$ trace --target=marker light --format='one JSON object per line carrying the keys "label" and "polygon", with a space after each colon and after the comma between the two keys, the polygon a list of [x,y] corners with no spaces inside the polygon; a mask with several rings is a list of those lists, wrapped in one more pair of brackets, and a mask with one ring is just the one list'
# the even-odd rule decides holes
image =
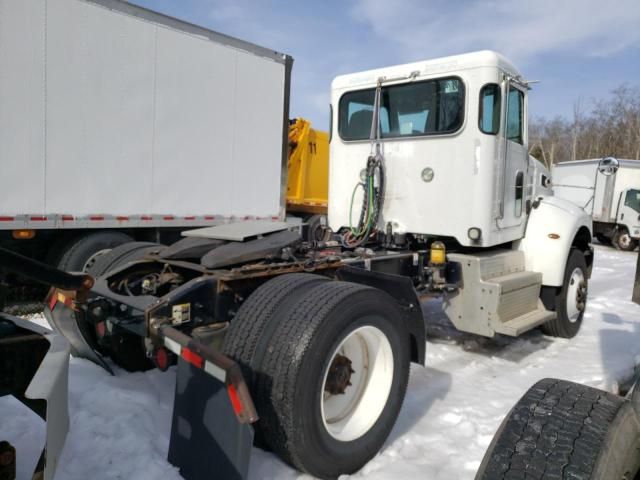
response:
{"label": "marker light", "polygon": [[430,265],[442,265],[446,263],[446,252],[444,243],[439,241],[435,241],[431,246],[430,255]]}
{"label": "marker light", "polygon": [[480,229],[476,227],[473,227],[468,229],[468,235],[469,239],[473,241],[479,241],[482,235],[481,229]]}
{"label": "marker light", "polygon": [[13,230],[12,233],[12,237],[17,240],[27,240],[32,239],[34,238],[36,234],[35,230],[29,229],[21,229],[19,230]]}

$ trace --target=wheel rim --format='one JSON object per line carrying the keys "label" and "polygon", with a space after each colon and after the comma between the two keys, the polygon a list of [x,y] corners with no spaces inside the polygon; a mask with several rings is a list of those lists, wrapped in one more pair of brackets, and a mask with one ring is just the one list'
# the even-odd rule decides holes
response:
{"label": "wheel rim", "polygon": [[113,249],[109,248],[107,249],[103,249],[96,252],[88,258],[86,262],[84,263],[82,271],[86,273],[90,267],[91,268],[94,265],[98,258],[105,254],[110,252]]}
{"label": "wheel rim", "polygon": [[571,323],[575,323],[579,318],[585,307],[587,291],[587,287],[583,271],[579,268],[575,268],[570,277],[567,292],[567,315],[568,319]]}
{"label": "wheel rim", "polygon": [[626,233],[622,233],[619,237],[619,244],[621,248],[626,249],[630,247],[631,243],[631,238],[629,234],[625,232]]}
{"label": "wheel rim", "polygon": [[349,333],[331,355],[323,376],[323,387],[320,393],[321,417],[326,430],[332,437],[340,441],[351,441],[362,436],[375,424],[385,407],[391,390],[394,370],[394,363],[391,345],[385,334],[378,328],[371,326],[363,326]]}

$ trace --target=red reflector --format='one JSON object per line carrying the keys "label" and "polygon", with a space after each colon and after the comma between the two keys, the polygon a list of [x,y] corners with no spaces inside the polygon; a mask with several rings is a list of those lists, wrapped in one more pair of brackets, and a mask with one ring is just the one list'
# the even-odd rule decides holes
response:
{"label": "red reflector", "polygon": [[195,220],[196,217],[194,216],[185,216],[184,219],[187,220]]}
{"label": "red reflector", "polygon": [[236,389],[233,384],[229,384],[227,387],[229,397],[234,411],[238,416],[242,414],[243,410],[242,402],[241,402]]}
{"label": "red reflector", "polygon": [[90,220],[95,221],[102,221],[104,220],[104,216],[90,216]]}
{"label": "red reflector", "polygon": [[129,217],[125,216],[118,216],[115,218],[119,221],[125,221],[129,220]]}
{"label": "red reflector", "polygon": [[15,219],[15,217],[1,216],[0,217],[0,221],[14,221]]}
{"label": "red reflector", "polygon": [[181,357],[186,361],[198,368],[203,368],[204,362],[203,358],[199,355],[188,348],[184,346],[181,351]]}
{"label": "red reflector", "polygon": [[215,216],[213,215],[207,215],[203,217],[206,219],[204,220],[214,220],[215,218]]}
{"label": "red reflector", "polygon": [[74,217],[70,215],[64,215],[61,217],[63,221],[73,221],[74,219]]}
{"label": "red reflector", "polygon": [[153,354],[153,358],[154,362],[158,369],[162,371],[166,371],[169,367],[169,353],[164,347],[160,347],[155,350]]}
{"label": "red reflector", "polygon": [[53,291],[50,296],[48,300],[48,307],[52,312],[57,302],[57,292],[55,291]]}
{"label": "red reflector", "polygon": [[96,324],[96,332],[99,338],[100,337],[101,338],[105,336],[106,332],[106,326],[104,322],[100,322]]}
{"label": "red reflector", "polygon": [[174,216],[164,216],[163,219],[166,220],[174,220]]}
{"label": "red reflector", "polygon": [[47,221],[47,217],[45,216],[33,216],[29,218],[31,219],[29,220],[34,221]]}
{"label": "red reflector", "polygon": [[272,218],[271,216],[272,220],[279,220],[279,217],[277,216],[272,216]]}

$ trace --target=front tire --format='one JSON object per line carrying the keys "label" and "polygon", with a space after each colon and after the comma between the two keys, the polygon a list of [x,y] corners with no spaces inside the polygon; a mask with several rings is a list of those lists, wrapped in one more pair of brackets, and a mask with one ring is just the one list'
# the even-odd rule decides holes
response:
{"label": "front tire", "polygon": [[638,244],[637,240],[631,237],[629,233],[626,229],[621,229],[616,232],[614,237],[613,242],[616,248],[623,251],[634,251]]}
{"label": "front tire", "polygon": [[258,377],[258,393],[256,401],[266,443],[284,459],[298,469],[320,478],[333,478],[359,470],[379,451],[395,423],[405,395],[409,371],[409,337],[402,320],[402,315],[392,298],[382,291],[361,285],[335,281],[319,284],[302,296],[284,312],[267,348]]}
{"label": "front tire", "polygon": [[556,318],[542,325],[542,331],[548,335],[564,338],[573,338],[578,332],[582,322],[586,306],[588,287],[588,271],[584,254],[576,249],[571,249],[566,265],[563,285],[558,291],[555,297],[555,304]]}

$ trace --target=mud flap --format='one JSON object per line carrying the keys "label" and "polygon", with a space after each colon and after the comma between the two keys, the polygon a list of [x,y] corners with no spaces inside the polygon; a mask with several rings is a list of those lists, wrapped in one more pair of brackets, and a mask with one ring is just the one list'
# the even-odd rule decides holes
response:
{"label": "mud flap", "polygon": [[207,480],[214,478],[234,480],[247,479],[254,433],[251,425],[239,422],[228,395],[226,384],[179,357],[177,369],[176,389],[168,461],[179,468],[182,476],[187,480]]}
{"label": "mud flap", "polygon": [[48,322],[59,334],[63,336],[69,341],[71,348],[71,353],[73,356],[87,359],[100,366],[113,375],[112,369],[101,355],[93,348],[80,328],[77,315],[83,315],[83,312],[77,312],[67,306],[63,303],[58,301],[45,306],[44,310],[44,314]]}
{"label": "mud flap", "polygon": [[0,329],[0,390],[0,395],[11,394],[46,421],[46,442],[35,471],[33,479],[49,480],[53,478],[69,427],[68,404],[68,374],[70,347],[68,342],[62,337],[32,323],[10,316],[0,314],[0,326],[4,325],[5,329]]}

